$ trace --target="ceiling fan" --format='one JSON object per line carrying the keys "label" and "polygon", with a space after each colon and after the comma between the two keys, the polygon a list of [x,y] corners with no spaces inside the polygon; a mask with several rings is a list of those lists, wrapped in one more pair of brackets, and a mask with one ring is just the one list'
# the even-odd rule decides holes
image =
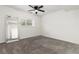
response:
{"label": "ceiling fan", "polygon": [[45,10],[41,10],[41,8],[45,7],[42,5],[38,6],[40,5],[34,5],[36,6],[30,5],[28,5],[32,8],[34,9],[32,10],[28,10],[31,11],[35,11],[35,15],[36,13],[37,15],[38,11],[43,12],[45,12]]}

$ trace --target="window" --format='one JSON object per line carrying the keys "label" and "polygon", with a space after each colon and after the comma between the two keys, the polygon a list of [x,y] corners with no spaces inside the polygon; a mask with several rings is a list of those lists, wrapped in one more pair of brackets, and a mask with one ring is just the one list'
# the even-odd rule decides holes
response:
{"label": "window", "polygon": [[32,26],[33,23],[32,20],[27,20],[27,24],[28,26]]}

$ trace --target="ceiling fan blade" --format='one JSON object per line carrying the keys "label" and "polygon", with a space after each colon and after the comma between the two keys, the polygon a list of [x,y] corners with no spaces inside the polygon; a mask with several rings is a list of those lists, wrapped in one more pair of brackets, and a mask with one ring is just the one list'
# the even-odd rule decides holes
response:
{"label": "ceiling fan blade", "polygon": [[31,5],[28,5],[33,8],[35,8]]}
{"label": "ceiling fan blade", "polygon": [[44,6],[42,5],[40,6],[38,7],[41,8]]}
{"label": "ceiling fan blade", "polygon": [[43,10],[39,10],[37,11],[46,12]]}

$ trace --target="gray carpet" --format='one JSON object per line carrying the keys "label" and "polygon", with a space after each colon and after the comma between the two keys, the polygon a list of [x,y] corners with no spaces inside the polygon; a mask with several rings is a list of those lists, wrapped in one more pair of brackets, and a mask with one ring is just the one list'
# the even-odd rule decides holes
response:
{"label": "gray carpet", "polygon": [[0,54],[78,54],[79,52],[79,45],[68,42],[63,41],[55,39],[42,36],[36,36],[38,37],[26,38],[28,39],[23,39],[19,41],[8,43],[4,43],[0,44]]}

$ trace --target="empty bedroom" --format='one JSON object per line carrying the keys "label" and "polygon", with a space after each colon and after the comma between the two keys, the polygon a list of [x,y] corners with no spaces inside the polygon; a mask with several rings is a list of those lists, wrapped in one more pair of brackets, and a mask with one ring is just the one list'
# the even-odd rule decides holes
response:
{"label": "empty bedroom", "polygon": [[0,5],[0,54],[79,54],[79,5]]}

